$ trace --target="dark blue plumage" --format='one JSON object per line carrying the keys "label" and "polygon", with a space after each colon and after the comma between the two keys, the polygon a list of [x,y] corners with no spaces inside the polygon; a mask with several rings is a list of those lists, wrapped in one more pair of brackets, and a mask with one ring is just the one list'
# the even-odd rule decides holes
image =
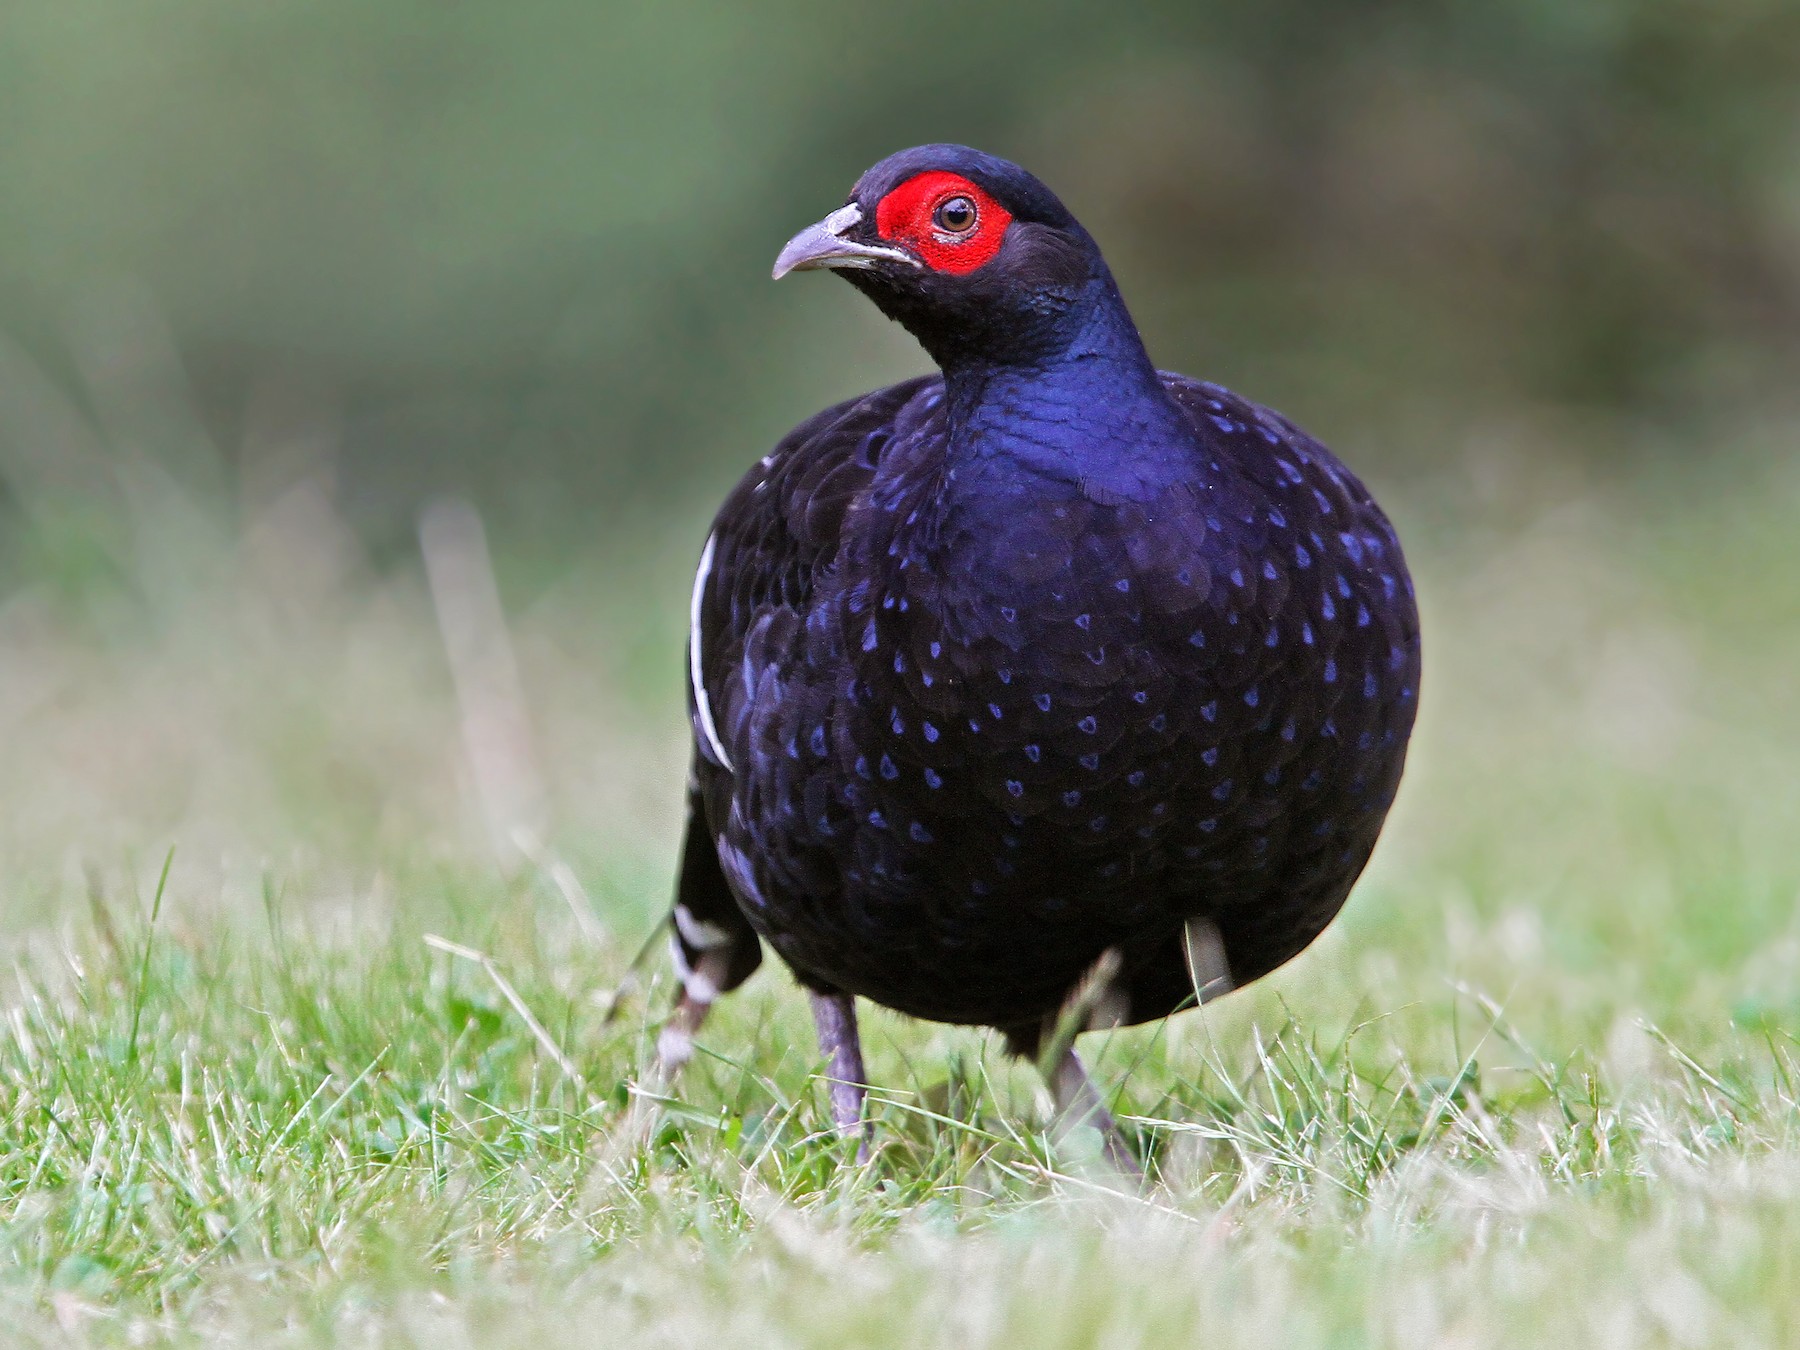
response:
{"label": "dark blue plumage", "polygon": [[[1281,417],[1217,386],[1154,370],[1097,247],[1048,190],[1013,165],[957,147],[930,146],[896,156],[866,174],[844,209],[791,244],[783,264],[833,266],[919,337],[943,371],[854,399],[809,418],[747,474],[719,512],[696,585],[692,652],[695,785],[676,916],[692,1026],[713,996],[753,970],[760,934],[809,987],[827,996],[861,995],[918,1017],[999,1027],[1028,1052],[1075,985],[1109,947],[1120,956],[1108,1009],[1120,1021],[1158,1019],[1194,999],[1193,922],[1210,923],[1238,986],[1303,949],[1337,911],[1369,855],[1399,780],[1419,684],[1419,636],[1411,585],[1394,531],[1362,485],[1329,451]],[[992,258],[958,272],[979,243]]]}

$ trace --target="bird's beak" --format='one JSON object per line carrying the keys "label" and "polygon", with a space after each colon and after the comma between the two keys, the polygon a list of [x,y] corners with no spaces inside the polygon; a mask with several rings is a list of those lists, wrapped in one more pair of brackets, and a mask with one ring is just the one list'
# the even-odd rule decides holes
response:
{"label": "bird's beak", "polygon": [[897,261],[917,268],[920,262],[899,248],[860,242],[846,236],[862,219],[862,210],[857,204],[851,203],[795,235],[780,252],[773,269],[773,278],[777,280],[792,271],[819,269],[859,269],[872,267],[881,261]]}

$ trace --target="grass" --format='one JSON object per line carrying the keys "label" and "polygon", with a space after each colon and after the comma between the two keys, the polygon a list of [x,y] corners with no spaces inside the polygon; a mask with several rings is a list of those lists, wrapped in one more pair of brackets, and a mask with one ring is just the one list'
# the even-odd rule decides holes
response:
{"label": "grass", "polygon": [[[1447,476],[1401,512],[1427,603],[1429,680],[1416,760],[1378,861],[1341,920],[1306,956],[1258,987],[1162,1026],[1088,1038],[1090,1060],[1151,1165],[1151,1189],[1122,1195],[1082,1144],[1052,1145],[1035,1082],[978,1032],[867,1017],[882,1150],[860,1171],[833,1135],[803,999],[773,970],[721,1006],[684,1081],[647,1128],[630,1115],[668,987],[620,988],[666,894],[680,775],[681,548],[633,540],[510,607],[553,849],[532,865],[493,848],[461,758],[457,705],[417,570],[380,571],[293,502],[186,560],[174,591],[136,594],[100,529],[79,546],[42,541],[0,612],[1,847],[12,974],[0,996],[0,1333],[15,1344],[782,1345],[1788,1345],[1800,1340],[1800,862],[1800,705],[1800,594],[1790,542],[1800,477],[1753,446],[1709,476],[1671,466],[1624,486]],[[657,579],[649,605],[596,583],[630,554]]]}
{"label": "grass", "polygon": [[[725,1329],[763,1343],[1123,1344],[1280,1333],[1286,1343],[1436,1342],[1460,1324],[1491,1345],[1571,1317],[1599,1338],[1640,1345],[1661,1331],[1780,1345],[1800,1328],[1791,1293],[1800,1251],[1800,1048],[1785,1029],[1721,1029],[1692,1048],[1636,1020],[1615,1028],[1601,1054],[1536,1047],[1488,997],[1458,989],[1366,1021],[1307,1016],[1266,995],[1215,1026],[1115,1037],[1100,1057],[1161,1183],[1144,1197],[1116,1195],[1090,1156],[1051,1147],[1030,1084],[974,1036],[875,1019],[883,1156],[860,1173],[833,1139],[799,1001],[779,986],[744,995],[706,1039],[713,1049],[653,1131],[628,1124],[627,1084],[640,1075],[652,1029],[641,1012],[607,1021],[607,992],[622,963],[514,891],[467,897],[504,915],[487,966],[435,950],[401,925],[333,940],[287,928],[164,935],[111,913],[22,963],[0,1060],[5,1293],[17,1326],[39,1322],[44,1339],[285,1341],[461,1335],[474,1345],[557,1338],[693,1344]],[[1599,1281],[1593,1302],[1551,1289],[1569,1262]]]}
{"label": "grass", "polygon": [[698,1343],[720,1334],[786,1344],[1124,1344],[1268,1338],[1292,1344],[1517,1343],[1523,1333],[1578,1326],[1601,1342],[1784,1344],[1800,1327],[1791,1292],[1800,1273],[1800,1048],[1786,1029],[1718,1027],[1690,1047],[1645,1022],[1621,1021],[1600,1051],[1536,1045],[1486,996],[1458,989],[1360,1021],[1295,1011],[1291,988],[1208,1025],[1115,1037],[1099,1056],[1160,1182],[1147,1196],[1116,1195],[1091,1156],[1052,1148],[1030,1083],[975,1036],[873,1019],[883,1155],[866,1174],[848,1165],[831,1131],[799,1000],[780,986],[749,992],[723,1013],[695,1073],[652,1131],[628,1124],[627,1084],[641,1075],[652,1027],[641,1010],[608,1021],[606,996],[623,963],[515,890],[467,898],[501,915],[488,965],[435,950],[402,924],[329,939],[286,926],[162,935],[110,912],[22,962],[0,1059],[3,1287],[15,1334],[57,1343],[394,1341]]}

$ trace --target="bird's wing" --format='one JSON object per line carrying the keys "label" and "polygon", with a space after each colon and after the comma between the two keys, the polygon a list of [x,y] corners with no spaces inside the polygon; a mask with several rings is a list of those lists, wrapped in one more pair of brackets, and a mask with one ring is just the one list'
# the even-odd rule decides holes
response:
{"label": "bird's wing", "polygon": [[722,856],[718,835],[730,798],[734,756],[746,753],[748,716],[761,680],[781,677],[745,655],[754,633],[758,651],[792,651],[820,570],[832,566],[846,512],[871,481],[884,447],[922,412],[920,394],[937,380],[926,376],[827,408],[797,427],[753,467],[726,500],[704,545],[691,596],[688,662],[690,719],[695,747],[684,848],[672,915],[674,948],[687,997],[702,1006],[748,977],[761,961],[760,943],[734,898],[730,872],[748,868],[741,855]]}
{"label": "bird's wing", "polygon": [[707,824],[701,791],[697,779],[688,792],[688,816],[672,915],[672,944],[677,970],[687,1000],[704,1008],[718,996],[742,983],[760,965],[762,954],[757,936],[738,907],[724,873],[713,834]]}
{"label": "bird's wing", "polygon": [[[1236,472],[1257,483],[1263,494],[1277,501],[1292,497],[1291,488],[1311,489],[1310,502],[1302,492],[1296,519],[1287,523],[1298,531],[1301,527],[1341,541],[1346,530],[1362,531],[1389,553],[1402,573],[1404,568],[1395,529],[1362,481],[1331,450],[1280,413],[1250,401],[1217,384],[1166,371],[1158,372],[1166,388],[1195,426],[1202,444],[1229,454]],[[1417,639],[1416,615],[1409,604],[1394,607],[1405,622],[1405,637]]]}
{"label": "bird's wing", "polygon": [[883,450],[918,412],[920,397],[938,378],[921,377],[830,407],[796,427],[742,479],[721,507],[702,552],[691,597],[689,649],[689,702],[697,755],[704,764],[731,771],[734,745],[739,738],[762,671],[745,668],[744,653],[752,634],[770,625],[799,631],[818,575],[834,561],[846,512],[870,483]]}

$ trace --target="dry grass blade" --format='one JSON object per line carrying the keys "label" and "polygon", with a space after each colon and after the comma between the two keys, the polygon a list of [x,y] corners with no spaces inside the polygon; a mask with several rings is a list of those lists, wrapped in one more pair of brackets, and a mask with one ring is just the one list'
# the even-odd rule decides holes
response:
{"label": "dry grass blade", "polygon": [[462,733],[467,760],[495,848],[505,854],[522,838],[534,842],[544,838],[547,823],[546,802],[517,663],[480,517],[467,501],[446,499],[432,503],[420,517],[419,536],[437,618],[461,713]]}

